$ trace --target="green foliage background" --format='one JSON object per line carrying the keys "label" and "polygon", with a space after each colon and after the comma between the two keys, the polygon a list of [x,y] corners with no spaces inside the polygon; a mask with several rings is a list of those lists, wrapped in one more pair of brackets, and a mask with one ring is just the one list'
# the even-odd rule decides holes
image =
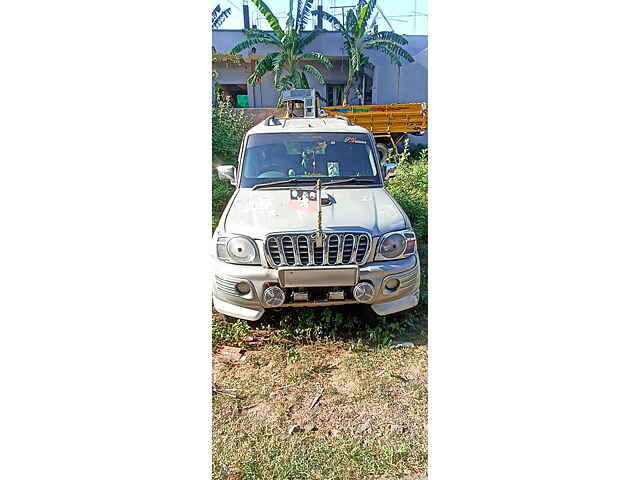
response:
{"label": "green foliage background", "polygon": [[[408,150],[408,155],[399,155],[399,165],[396,171],[396,175],[387,182],[386,187],[389,192],[398,202],[409,217],[413,227],[419,240],[426,243],[427,239],[427,211],[428,179],[428,152],[426,148]],[[393,161],[393,156],[389,158]]]}
{"label": "green foliage background", "polygon": [[245,112],[240,109],[233,109],[229,97],[221,95],[217,95],[217,104],[213,107],[212,116],[212,150],[214,158],[221,156],[237,156],[243,137],[247,130],[252,126],[248,117]]}

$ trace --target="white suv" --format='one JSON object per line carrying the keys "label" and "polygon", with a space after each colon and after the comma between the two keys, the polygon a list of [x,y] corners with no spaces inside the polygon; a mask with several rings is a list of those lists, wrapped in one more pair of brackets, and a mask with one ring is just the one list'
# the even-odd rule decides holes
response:
{"label": "white suv", "polygon": [[341,305],[355,303],[369,304],[378,315],[386,315],[415,307],[419,301],[420,270],[415,236],[405,212],[384,188],[384,181],[392,169],[391,165],[380,166],[373,136],[365,129],[351,124],[345,119],[331,117],[276,119],[271,117],[251,129],[245,136],[239,155],[238,169],[231,165],[218,167],[219,178],[229,180],[237,187],[222,215],[213,237],[213,307],[220,313],[247,320],[258,320],[267,308]]}

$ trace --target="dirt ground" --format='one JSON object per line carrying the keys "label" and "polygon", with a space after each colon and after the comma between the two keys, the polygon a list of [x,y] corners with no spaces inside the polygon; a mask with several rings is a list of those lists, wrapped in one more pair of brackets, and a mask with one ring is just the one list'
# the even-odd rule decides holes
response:
{"label": "dirt ground", "polygon": [[427,360],[426,331],[410,337],[416,346],[377,348],[340,342],[315,342],[307,345],[265,343],[248,350],[242,360],[216,356],[214,360],[213,431],[213,479],[313,479],[422,480],[426,475],[427,449]]}

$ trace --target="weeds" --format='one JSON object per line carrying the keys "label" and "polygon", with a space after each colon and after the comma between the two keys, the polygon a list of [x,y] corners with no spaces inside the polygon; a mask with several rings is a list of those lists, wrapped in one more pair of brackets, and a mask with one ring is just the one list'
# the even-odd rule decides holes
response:
{"label": "weeds", "polygon": [[301,357],[299,352],[296,349],[296,348],[290,345],[279,345],[278,347],[279,351],[279,355],[282,360],[287,364],[295,363],[295,362],[299,361]]}
{"label": "weeds", "polygon": [[404,325],[398,322],[392,322],[373,328],[368,329],[367,332],[370,342],[374,345],[380,348],[385,348],[390,346],[394,338],[404,332],[407,325]]}
{"label": "weeds", "polygon": [[409,316],[378,317],[367,306],[346,306],[344,307],[310,308],[291,309],[285,312],[279,312],[271,318],[270,327],[274,329],[273,340],[277,342],[294,342],[302,344],[309,344],[314,342],[343,341],[349,343],[355,351],[368,347],[383,348],[389,346],[393,339],[414,326],[416,320]]}
{"label": "weeds", "polygon": [[250,332],[250,328],[247,323],[241,320],[238,320],[233,323],[224,323],[217,320],[214,318],[212,324],[212,341],[214,345],[221,345],[238,346],[242,344],[242,339],[248,336]]}
{"label": "weeds", "polygon": [[217,94],[217,102],[212,111],[212,150],[213,154],[234,155],[238,153],[243,137],[247,130],[251,127],[251,123],[245,111],[234,109],[228,96]]}
{"label": "weeds", "polygon": [[411,149],[405,147],[404,151],[399,154],[392,155],[392,160],[398,163],[395,176],[388,181],[386,185],[387,190],[392,194],[407,214],[419,240],[426,243],[427,237],[428,173],[428,152],[426,148],[412,150],[416,153],[410,154]]}
{"label": "weeds", "polygon": [[233,186],[226,182],[222,181],[217,178],[217,174],[214,173],[212,180],[212,233],[216,228],[221,215],[228,201],[234,190]]}

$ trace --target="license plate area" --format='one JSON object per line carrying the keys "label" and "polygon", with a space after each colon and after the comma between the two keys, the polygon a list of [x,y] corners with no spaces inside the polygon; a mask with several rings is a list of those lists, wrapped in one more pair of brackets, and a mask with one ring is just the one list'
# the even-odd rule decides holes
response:
{"label": "license plate area", "polygon": [[332,268],[320,267],[280,268],[278,272],[279,280],[282,287],[324,287],[353,286],[357,283],[359,270],[357,266],[337,266]]}

